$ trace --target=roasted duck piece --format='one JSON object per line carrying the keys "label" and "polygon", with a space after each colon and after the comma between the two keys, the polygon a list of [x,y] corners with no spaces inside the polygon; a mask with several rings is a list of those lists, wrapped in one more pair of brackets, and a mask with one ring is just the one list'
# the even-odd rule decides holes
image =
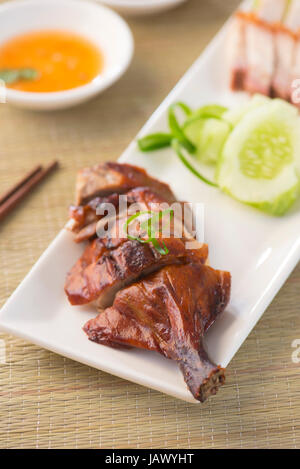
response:
{"label": "roasted duck piece", "polygon": [[94,302],[97,308],[103,308],[111,305],[115,295],[120,289],[133,282],[139,278],[157,270],[166,265],[185,263],[192,257],[199,259],[203,263],[207,260],[208,250],[207,245],[199,245],[199,249],[186,250],[184,241],[176,238],[163,239],[168,252],[164,254],[159,253],[151,243],[145,244],[123,238],[100,239],[98,238],[88,245],[82,256],[68,274],[65,285],[65,291],[71,304],[80,305]]}
{"label": "roasted duck piece", "polygon": [[111,162],[105,162],[89,168],[85,168],[78,172],[76,187],[76,205],[84,205],[96,197],[106,197],[112,194],[123,194],[136,187],[149,187],[156,193],[169,203],[172,203],[176,200],[173,193],[168,185],[149,176],[145,170],[128,164],[123,164]]}
{"label": "roasted duck piece", "polygon": [[97,197],[93,199],[84,205],[71,205],[69,208],[69,217],[72,221],[72,225],[70,226],[70,230],[75,233],[74,242],[82,242],[92,238],[96,236],[96,231],[97,223],[102,217],[101,215],[97,215],[97,208],[102,206],[103,207],[107,204],[111,204],[118,209],[119,201],[119,194],[114,193],[106,197]]}
{"label": "roasted duck piece", "polygon": [[142,280],[120,291],[117,295],[112,307],[99,314],[97,318],[91,320],[83,327],[89,339],[100,344],[116,347],[136,347],[158,352],[178,363],[188,387],[195,398],[202,402],[215,393],[225,380],[223,369],[211,363],[203,347],[202,338],[205,332],[225,308],[229,300],[231,279],[230,274],[226,272],[216,271],[195,259],[185,265],[174,265],[166,267]]}
{"label": "roasted duck piece", "polygon": [[[183,263],[196,251],[195,255],[203,262],[207,261],[208,247],[196,242],[182,222],[182,217],[171,216],[169,209],[167,218],[163,217],[159,226],[152,226],[158,231],[164,222],[167,233],[157,231],[155,238],[159,244],[158,249],[148,239],[147,233],[141,224],[142,219],[138,219],[124,232],[129,216],[126,205],[125,213],[121,212],[112,221],[111,226],[106,226],[108,222],[104,218],[96,223],[98,238],[88,245],[82,256],[68,274],[65,286],[65,290],[71,304],[83,304],[95,302],[96,306],[102,308],[111,305],[115,294],[120,289],[139,278],[159,269],[163,266],[172,264]],[[147,188],[138,188],[127,194],[127,201],[137,203],[138,213],[142,210],[150,209],[150,213],[160,213],[161,198]],[[150,216],[146,210],[144,222],[149,221]],[[192,249],[186,249],[186,242],[192,242]],[[99,233],[102,226],[106,231]],[[158,251],[164,246],[163,252]],[[182,211],[179,203],[178,208]],[[130,209],[134,206],[130,205]]]}
{"label": "roasted duck piece", "polygon": [[[81,242],[95,237],[97,229],[97,224],[103,217],[103,215],[97,215],[97,209],[102,208],[104,213],[107,204],[112,204],[119,212],[120,194],[115,193],[105,197],[96,197],[83,206],[71,206],[69,210],[69,215],[73,222],[71,229],[76,234],[74,238],[75,242]],[[142,210],[153,210],[161,204],[168,203],[168,201],[148,187],[138,187],[122,195],[127,197],[127,206],[122,208],[128,209],[133,204],[139,204]]]}
{"label": "roasted duck piece", "polygon": [[[178,362],[188,386],[196,399],[203,401],[210,395],[215,394],[219,386],[224,383],[224,370],[210,362],[202,344],[202,338],[205,332],[227,305],[230,293],[230,274],[213,270],[205,265],[208,255],[208,245],[197,243],[192,235],[191,210],[177,202],[168,186],[152,178],[144,171],[129,165],[108,163],[81,171],[77,186],[77,202],[82,205],[71,207],[72,229],[78,241],[88,240],[85,251],[67,276],[65,290],[71,305],[93,304],[103,312],[84,326],[90,340],[115,347],[137,347],[158,351],[167,357]],[[107,217],[105,212],[108,208],[107,204],[112,204],[114,216]],[[127,196],[125,206],[119,197],[120,193]],[[96,213],[99,206],[103,214]]]}

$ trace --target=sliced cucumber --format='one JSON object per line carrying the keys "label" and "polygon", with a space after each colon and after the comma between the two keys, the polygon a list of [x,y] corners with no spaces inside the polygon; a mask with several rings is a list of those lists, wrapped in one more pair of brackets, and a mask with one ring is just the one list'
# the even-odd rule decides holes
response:
{"label": "sliced cucumber", "polygon": [[196,159],[194,154],[192,155],[182,146],[178,140],[174,139],[172,143],[172,147],[181,161],[188,170],[197,177],[204,182],[209,185],[216,187],[218,187],[215,180],[215,167],[201,163]]}
{"label": "sliced cucumber", "polygon": [[211,104],[209,105],[205,105],[199,108],[195,111],[192,113],[192,117],[212,118],[216,118],[220,119],[228,109],[228,108],[225,107],[217,104]]}
{"label": "sliced cucumber", "polygon": [[240,201],[254,206],[274,215],[282,215],[287,211],[299,195],[299,175],[297,167],[300,150],[300,123],[297,111],[294,107],[281,100],[271,100],[267,103],[260,105],[245,114],[227,139],[218,165],[216,178],[221,189]]}
{"label": "sliced cucumber", "polygon": [[212,118],[206,118],[206,119],[194,117],[186,121],[184,125],[183,130],[186,136],[196,147],[196,151],[193,156],[202,163],[211,165],[216,164],[222,150],[224,144],[230,132],[230,127],[228,123],[220,119]]}
{"label": "sliced cucumber", "polygon": [[240,106],[232,108],[223,114],[223,119],[227,121],[234,126],[237,125],[240,120],[249,112],[263,105],[268,104],[272,102],[271,98],[258,94],[256,94],[247,102]]}

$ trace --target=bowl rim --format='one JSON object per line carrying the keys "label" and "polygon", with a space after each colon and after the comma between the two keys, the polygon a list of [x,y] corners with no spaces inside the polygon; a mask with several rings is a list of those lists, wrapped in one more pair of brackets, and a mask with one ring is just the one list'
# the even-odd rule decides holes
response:
{"label": "bowl rim", "polygon": [[[46,105],[51,103],[52,106],[63,104],[67,105],[77,101],[81,102],[86,100],[105,90],[119,79],[125,72],[131,63],[134,51],[134,42],[133,35],[129,26],[125,20],[116,12],[106,6],[90,0],[14,0],[0,5],[0,22],[1,20],[1,14],[9,10],[15,10],[21,7],[32,7],[36,5],[47,8],[61,5],[66,4],[74,5],[79,4],[84,7],[89,8],[93,8],[99,11],[104,11],[112,18],[118,22],[123,31],[123,40],[126,39],[127,43],[127,52],[118,66],[107,69],[107,73],[103,77],[100,75],[96,76],[91,82],[78,87],[60,91],[48,92],[34,92],[17,90],[5,87],[5,94],[6,102],[10,104],[25,104],[23,105],[37,104]],[[73,31],[76,32],[76,27]],[[18,35],[17,30],[15,35]]]}
{"label": "bowl rim", "polygon": [[114,7],[121,7],[128,8],[132,7],[142,9],[140,10],[154,8],[156,7],[176,5],[177,4],[182,3],[186,0],[151,0],[151,3],[146,5],[140,3],[140,0],[98,0],[102,3],[106,5],[110,5]]}

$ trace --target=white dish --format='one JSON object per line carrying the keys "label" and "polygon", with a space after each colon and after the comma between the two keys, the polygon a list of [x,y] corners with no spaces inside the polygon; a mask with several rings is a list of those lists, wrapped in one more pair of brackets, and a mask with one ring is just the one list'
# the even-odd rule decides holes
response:
{"label": "white dish", "polygon": [[[151,174],[171,184],[177,196],[183,200],[205,203],[205,239],[210,247],[210,262],[213,267],[228,270],[232,273],[232,297],[229,307],[209,331],[206,338],[207,349],[212,360],[226,367],[300,259],[300,205],[283,218],[273,218],[237,202],[211,187],[207,186],[191,175],[169,150],[147,155],[140,154],[134,141],[121,157],[121,161],[136,164],[146,168]],[[0,326],[3,330],[26,339],[70,358],[190,402],[196,402],[189,392],[175,363],[165,359],[158,354],[139,350],[123,351],[114,350],[88,341],[81,328],[88,319],[97,315],[91,307],[71,307],[68,303],[63,290],[65,275],[83,249],[74,243],[70,233],[62,231],[46,251],[0,312]],[[227,92],[223,74],[224,66],[223,48],[226,27],[218,35],[213,42],[182,79],[146,124],[140,135],[166,128],[166,110],[171,103],[179,100],[195,106],[211,102],[233,104],[244,98]]]}
{"label": "white dish", "polygon": [[99,47],[104,57],[104,67],[102,73],[91,82],[83,86],[66,91],[38,93],[24,92],[6,88],[6,102],[23,108],[41,110],[50,110],[66,108],[79,104],[95,96],[109,87],[121,77],[131,62],[134,46],[132,34],[126,23],[119,15],[108,8],[92,2],[79,0],[22,0],[0,5],[0,44],[17,35],[35,30],[52,29],[71,31],[86,37]]}
{"label": "white dish", "polygon": [[187,0],[97,0],[102,3],[115,9],[123,14],[130,15],[144,15],[158,13],[175,7],[185,2]]}

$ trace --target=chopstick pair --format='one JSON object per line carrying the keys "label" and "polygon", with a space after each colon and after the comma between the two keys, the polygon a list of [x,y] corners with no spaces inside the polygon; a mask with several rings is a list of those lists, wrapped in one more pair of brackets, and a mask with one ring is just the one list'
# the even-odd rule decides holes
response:
{"label": "chopstick pair", "polygon": [[44,168],[40,165],[34,168],[27,174],[16,184],[10,189],[0,197],[0,221],[4,219],[29,192],[35,187],[51,172],[58,167],[58,161],[55,161],[50,164]]}

